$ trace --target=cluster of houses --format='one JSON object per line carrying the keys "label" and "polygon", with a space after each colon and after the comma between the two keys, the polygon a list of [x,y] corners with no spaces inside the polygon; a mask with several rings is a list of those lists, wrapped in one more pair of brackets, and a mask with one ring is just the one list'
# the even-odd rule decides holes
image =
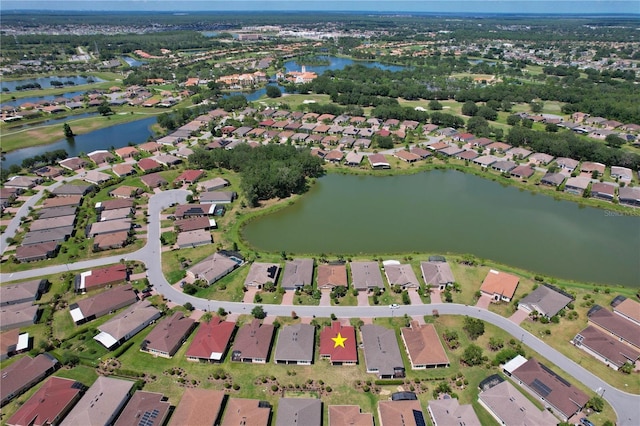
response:
{"label": "cluster of houses", "polygon": [[480,385],[481,391],[478,398],[479,403],[502,425],[513,426],[526,424],[537,425],[550,425],[559,423],[558,419],[564,422],[577,423],[579,417],[583,416],[582,411],[589,400],[589,396],[569,383],[562,377],[534,358],[527,359],[519,355],[502,366],[505,375],[544,406],[545,410],[539,409],[508,380],[504,379],[498,375],[494,375],[482,381]]}
{"label": "cluster of houses", "polygon": [[629,363],[635,368],[637,362],[640,357],[640,303],[632,299],[619,296],[612,301],[612,311],[598,305],[593,306],[588,313],[588,325],[573,338],[572,343],[576,346],[613,369],[617,370]]}
{"label": "cluster of houses", "polygon": [[167,90],[154,93],[145,87],[135,85],[124,89],[118,86],[113,86],[108,89],[93,89],[87,93],[70,97],[61,96],[50,100],[45,99],[32,102],[24,102],[16,106],[8,104],[0,107],[0,116],[3,121],[7,122],[42,114],[54,114],[92,107],[98,107],[105,104],[111,106],[120,106],[124,105],[148,107],[161,107],[168,108],[178,103],[185,97],[190,95],[189,91],[183,91],[177,94]]}
{"label": "cluster of houses", "polygon": [[[99,376],[91,386],[87,387],[74,380],[54,376],[49,378],[5,423],[10,426],[37,424],[84,425],[97,425],[110,424],[122,426],[135,424],[145,426],[211,425],[232,426],[240,425],[263,426],[289,426],[297,424],[309,426],[342,426],[347,425],[374,426],[373,413],[363,413],[358,405],[329,405],[326,410],[327,423],[323,423],[324,411],[322,400],[314,398],[279,398],[276,410],[268,401],[233,397],[220,390],[193,388],[186,388],[178,403],[174,407],[162,393],[135,390],[134,382],[106,376]],[[412,425],[426,425],[425,414],[414,392],[398,392],[391,395],[391,399],[378,401],[378,412],[379,424],[383,426]],[[471,405],[459,405],[457,399],[429,400],[427,409],[432,422],[437,425],[460,424],[471,426],[480,426],[480,422]],[[29,379],[36,383],[55,370],[54,359],[44,354],[33,359],[22,358],[26,361],[5,372],[13,378],[6,385]]]}
{"label": "cluster of houses", "polygon": [[36,302],[48,289],[50,283],[46,280],[37,279],[28,281],[0,286],[0,361],[30,349],[32,339],[27,332],[20,332],[20,328],[30,326],[38,320],[40,312],[39,306]]}

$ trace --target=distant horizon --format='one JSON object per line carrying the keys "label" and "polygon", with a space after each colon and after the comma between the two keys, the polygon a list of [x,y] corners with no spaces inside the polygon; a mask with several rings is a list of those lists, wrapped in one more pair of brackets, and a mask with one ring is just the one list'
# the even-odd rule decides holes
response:
{"label": "distant horizon", "polygon": [[406,0],[389,1],[365,0],[338,1],[334,0],[321,1],[317,0],[294,1],[290,0],[191,0],[172,1],[166,0],[97,0],[93,1],[79,0],[1,0],[0,9],[4,12],[154,12],[181,13],[224,12],[237,13],[252,12],[256,13],[281,12],[365,13],[382,14],[450,14],[463,15],[472,14],[495,15],[513,14],[520,15],[620,15],[633,16],[640,15],[640,3],[636,0],[562,0],[558,1],[546,0],[474,0],[448,1],[424,0],[420,1]]}

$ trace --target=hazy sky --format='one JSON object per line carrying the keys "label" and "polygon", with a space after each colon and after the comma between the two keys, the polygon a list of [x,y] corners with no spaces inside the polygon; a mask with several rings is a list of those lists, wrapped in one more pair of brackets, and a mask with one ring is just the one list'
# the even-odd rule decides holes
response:
{"label": "hazy sky", "polygon": [[558,1],[540,0],[469,0],[463,1],[431,0],[396,1],[392,0],[381,1],[361,0],[326,1],[310,0],[111,0],[107,1],[99,0],[0,0],[0,10],[55,10],[148,11],[264,11],[351,11],[394,12],[436,12],[469,13],[568,13],[581,14],[604,13],[640,14],[640,0],[562,0]]}

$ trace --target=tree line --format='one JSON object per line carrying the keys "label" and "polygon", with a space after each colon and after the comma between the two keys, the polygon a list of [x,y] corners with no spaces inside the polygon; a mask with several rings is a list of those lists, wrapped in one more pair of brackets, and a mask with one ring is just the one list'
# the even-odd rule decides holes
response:
{"label": "tree line", "polygon": [[248,202],[252,206],[258,206],[260,201],[275,198],[285,198],[291,195],[305,192],[308,187],[307,179],[319,177],[324,174],[323,161],[319,158],[311,155],[309,149],[299,149],[293,146],[272,144],[260,146],[253,148],[247,144],[240,144],[231,150],[219,149],[210,150],[196,149],[193,154],[189,156],[189,161],[197,167],[205,169],[223,168],[237,172],[241,175],[241,189]]}

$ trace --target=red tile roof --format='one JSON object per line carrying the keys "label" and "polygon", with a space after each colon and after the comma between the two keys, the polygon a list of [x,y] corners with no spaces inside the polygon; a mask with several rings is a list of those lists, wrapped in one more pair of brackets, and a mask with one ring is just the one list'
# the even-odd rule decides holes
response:
{"label": "red tile roof", "polygon": [[192,357],[206,359],[211,359],[220,360],[220,358],[226,351],[235,328],[235,323],[227,321],[223,321],[218,317],[213,317],[209,323],[205,322],[201,323],[191,344],[186,353],[186,357]]}
{"label": "red tile roof", "polygon": [[86,276],[85,281],[85,288],[88,289],[105,285],[123,282],[127,279],[127,270],[125,265],[121,264],[117,264],[108,267],[92,270],[90,275]]}
{"label": "red tile roof", "polygon": [[137,164],[140,169],[145,172],[147,171],[154,170],[154,169],[162,167],[162,165],[156,161],[151,158],[144,158],[139,160]]}
{"label": "red tile roof", "polygon": [[8,419],[7,424],[12,425],[30,425],[39,426],[53,423],[56,420],[60,420],[60,415],[64,413],[80,396],[82,385],[73,380],[56,377],[50,377],[37,392],[18,409],[12,417]]}
{"label": "red tile roof", "polygon": [[203,176],[205,172],[202,170],[186,170],[178,176],[174,181],[175,182],[182,182],[191,183],[196,182],[199,178]]}
{"label": "red tile roof", "polygon": [[355,333],[354,327],[350,326],[343,326],[339,321],[334,321],[330,327],[328,326],[324,328],[320,335],[320,357],[330,357],[331,363],[357,362],[357,351]]}

